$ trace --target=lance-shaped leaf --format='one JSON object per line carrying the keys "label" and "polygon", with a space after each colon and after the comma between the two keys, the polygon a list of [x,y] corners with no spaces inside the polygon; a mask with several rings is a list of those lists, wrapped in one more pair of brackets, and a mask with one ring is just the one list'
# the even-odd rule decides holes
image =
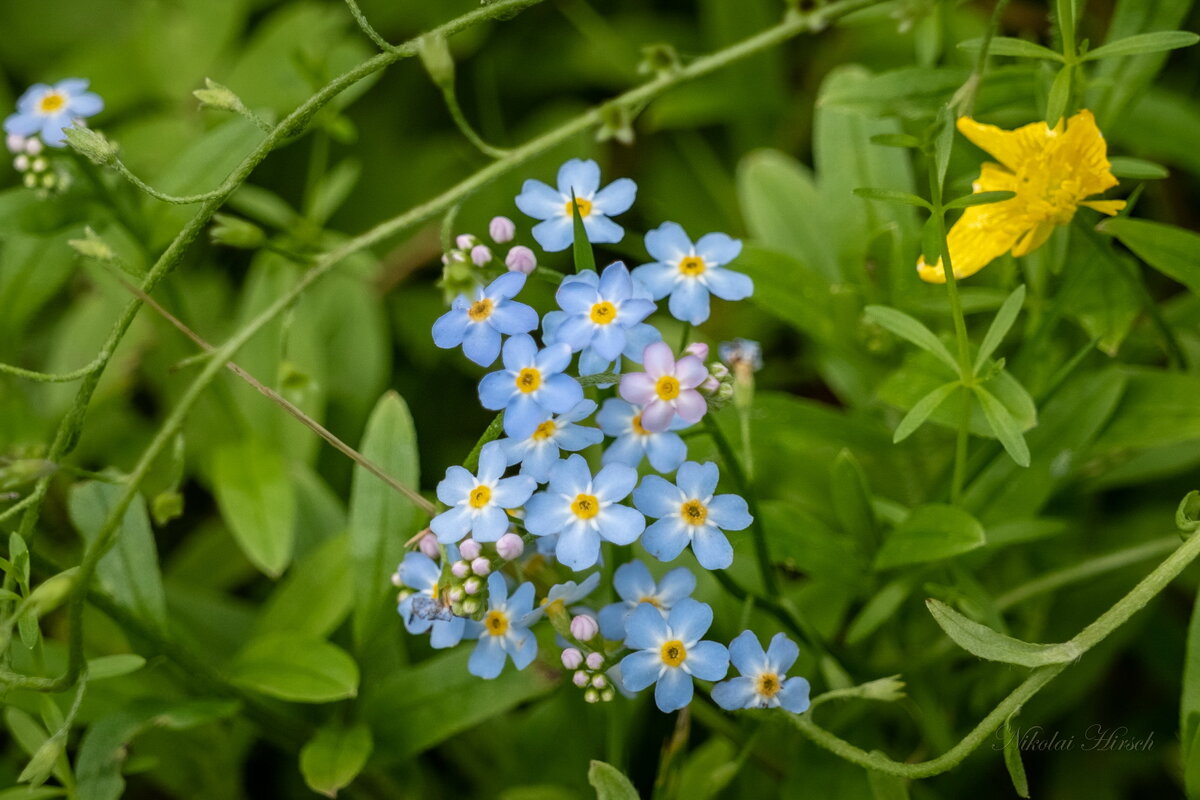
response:
{"label": "lance-shaped leaf", "polygon": [[1084,61],[1166,51],[1191,46],[1200,40],[1200,36],[1194,33],[1182,31],[1159,31],[1129,36],[1101,46],[1083,55]]}
{"label": "lance-shaped leaf", "polygon": [[936,599],[928,598],[926,604],[935,621],[956,644],[977,657],[987,660],[1029,667],[1035,667],[1069,662],[1081,655],[1081,650],[1070,643],[1052,644],[1029,643],[1000,633],[968,618]]}
{"label": "lance-shaped leaf", "polygon": [[974,386],[973,390],[980,401],[985,416],[989,425],[1005,449],[1017,464],[1023,467],[1028,467],[1030,463],[1030,453],[1019,425],[1005,406],[993,395],[981,386]]}
{"label": "lance-shaped leaf", "polygon": [[893,443],[898,443],[904,440],[923,425],[925,421],[929,418],[954,391],[962,385],[959,381],[952,381],[933,390],[918,401],[909,411],[901,421],[894,432]]}
{"label": "lance-shaped leaf", "polygon": [[995,351],[1015,321],[1023,305],[1026,292],[1025,286],[1021,285],[1009,295],[993,319],[981,345],[974,366],[974,371],[977,375]]}
{"label": "lance-shaped leaf", "polygon": [[959,370],[958,366],[950,352],[934,333],[916,319],[898,310],[884,306],[872,305],[865,308],[866,317],[882,327],[934,355],[957,374]]}

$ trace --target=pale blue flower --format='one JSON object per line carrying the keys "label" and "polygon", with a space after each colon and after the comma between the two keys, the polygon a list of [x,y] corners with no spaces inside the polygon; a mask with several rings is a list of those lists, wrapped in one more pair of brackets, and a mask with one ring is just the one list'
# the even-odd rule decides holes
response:
{"label": "pale blue flower", "polygon": [[435,345],[443,349],[450,349],[461,345],[467,358],[481,366],[491,366],[501,351],[501,335],[517,335],[534,330],[538,324],[538,314],[531,306],[511,300],[525,286],[526,276],[517,272],[508,272],[498,277],[488,286],[477,289],[474,300],[470,300],[464,295],[459,295],[453,302],[450,310],[433,323],[432,334]]}
{"label": "pale blue flower", "polygon": [[442,543],[458,542],[469,532],[475,540],[482,542],[495,542],[508,530],[509,524],[505,509],[518,507],[524,504],[536,488],[536,482],[526,474],[506,478],[502,477],[507,465],[502,446],[497,442],[490,442],[481,449],[477,475],[473,476],[462,466],[453,466],[447,469],[445,478],[437,485],[437,498],[450,508],[434,517],[429,526]]}
{"label": "pale blue flower", "polygon": [[729,652],[722,644],[700,640],[712,624],[712,608],[689,597],[677,603],[665,619],[651,604],[640,604],[631,614],[626,625],[625,645],[635,651],[620,661],[620,673],[625,689],[636,692],[656,683],[655,700],[660,711],[669,712],[686,707],[693,697],[693,677],[714,682],[725,677],[729,664]]}
{"label": "pale blue flower", "polygon": [[647,551],[662,561],[673,561],[690,543],[697,560],[705,569],[725,569],[733,563],[733,549],[723,530],[743,530],[753,522],[745,500],[735,494],[714,495],[719,478],[719,471],[714,463],[685,462],[676,473],[676,484],[654,475],[646,476],[633,494],[635,506],[643,513],[658,520],[646,529],[642,542]]}
{"label": "pale blue flower", "polygon": [[39,135],[45,144],[54,147],[64,147],[65,129],[80,120],[93,116],[103,110],[104,104],[99,95],[88,91],[89,80],[74,78],[60,81],[52,86],[40,83],[33,85],[22,94],[17,103],[17,112],[8,116],[4,122],[5,133],[23,136]]}
{"label": "pale blue flower", "polygon": [[747,276],[724,267],[741,253],[741,242],[721,233],[705,234],[694,245],[682,227],[675,222],[667,222],[645,234],[645,245],[654,262],[638,267],[633,273],[634,279],[644,285],[656,301],[670,295],[668,306],[674,318],[697,326],[709,318],[709,293],[726,300],[741,300],[753,294],[753,281]]}
{"label": "pale blue flower", "polygon": [[594,244],[619,242],[623,236],[623,229],[608,217],[626,212],[633,204],[636,194],[636,184],[628,178],[621,178],[600,189],[600,168],[594,160],[571,159],[560,167],[557,177],[557,190],[540,181],[530,179],[524,182],[521,193],[515,199],[517,207],[529,216],[543,221],[533,227],[532,234],[545,251],[550,252],[562,251],[571,246],[574,238],[572,196],[578,205],[588,241]]}
{"label": "pale blue flower", "polygon": [[639,362],[647,345],[662,338],[658,330],[642,321],[655,310],[655,305],[643,288],[634,284],[629,272],[622,262],[613,262],[599,275],[590,270],[566,277],[555,295],[561,311],[548,312],[543,321],[546,344],[561,342],[570,346],[573,352],[582,352],[580,359],[580,375],[602,373],[622,355]]}
{"label": "pale blue flower", "polygon": [[[441,573],[441,567],[426,555],[414,551],[406,554],[396,572],[399,584],[415,591],[399,603],[398,610],[408,631],[414,634],[422,634],[431,630],[430,645],[437,649],[456,646],[464,638],[466,619],[450,614],[449,608],[439,602],[439,581]],[[448,544],[447,557],[452,560],[459,559],[457,548]]]}
{"label": "pale blue flower", "polygon": [[583,399],[582,387],[576,380],[562,373],[571,360],[571,349],[564,344],[551,345],[539,351],[528,333],[509,337],[503,347],[503,369],[485,375],[479,386],[479,398],[484,407],[491,410],[504,410],[503,427],[509,438],[523,439],[533,434],[539,425],[553,414],[565,414]]}
{"label": "pale blue flower", "polygon": [[601,575],[597,571],[580,582],[568,581],[552,586],[541,604],[529,614],[521,620],[521,626],[529,627],[544,616],[548,608],[556,602],[560,603],[564,608],[568,608],[589,595],[599,585]]}
{"label": "pale blue flower", "polygon": [[747,630],[734,639],[729,648],[731,661],[741,675],[713,686],[712,695],[715,702],[726,710],[781,707],[793,713],[803,713],[810,705],[810,684],[804,677],[787,678],[786,674],[795,662],[799,653],[797,645],[780,632],[774,636],[766,653],[755,635]]}
{"label": "pale blue flower", "polygon": [[615,439],[602,456],[602,464],[620,463],[637,468],[645,456],[656,471],[665,473],[675,471],[687,457],[687,447],[683,440],[674,430],[688,427],[688,423],[677,416],[671,422],[667,431],[659,432],[646,430],[641,424],[642,409],[618,398],[606,399],[596,418],[597,423],[604,434]]}
{"label": "pale blue flower", "polygon": [[574,454],[551,467],[548,489],[533,496],[526,505],[525,521],[526,529],[535,536],[558,535],[555,558],[577,572],[598,563],[601,538],[618,545],[627,545],[636,540],[644,528],[644,518],[635,509],[619,504],[632,490],[637,481],[637,471],[620,463],[604,466],[593,479],[584,457]]}
{"label": "pale blue flower", "polygon": [[502,671],[506,660],[509,656],[518,670],[524,669],[533,661],[537,652],[537,639],[522,622],[532,611],[534,596],[533,583],[525,582],[509,596],[503,573],[493,572],[488,576],[488,610],[480,622],[471,625],[478,630],[479,640],[468,661],[468,672],[484,679],[496,678]]}
{"label": "pale blue flower", "polygon": [[539,424],[531,434],[523,439],[509,438],[500,440],[509,466],[521,463],[521,473],[528,475],[540,483],[548,482],[550,469],[559,459],[561,449],[572,452],[582,450],[603,440],[604,435],[599,429],[574,424],[590,415],[597,408],[594,401],[586,399],[581,401],[565,413],[551,418]]}
{"label": "pale blue flower", "polygon": [[598,617],[602,633],[607,640],[622,640],[625,635],[625,624],[632,612],[642,603],[655,607],[664,618],[678,602],[691,595],[696,586],[696,578],[687,568],[679,567],[667,572],[660,581],[656,583],[647,567],[639,560],[633,560],[618,567],[614,573],[613,586],[622,601],[607,605],[600,610]]}

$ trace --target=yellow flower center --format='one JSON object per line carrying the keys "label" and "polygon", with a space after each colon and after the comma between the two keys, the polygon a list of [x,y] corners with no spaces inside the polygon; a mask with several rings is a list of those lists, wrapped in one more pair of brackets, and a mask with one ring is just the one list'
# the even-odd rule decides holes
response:
{"label": "yellow flower center", "polygon": [[583,198],[576,198],[574,202],[568,200],[565,205],[565,210],[568,217],[573,216],[574,209],[577,207],[581,218],[586,218],[591,213],[592,207],[592,202]]}
{"label": "yellow flower center", "polygon": [[660,655],[663,662],[669,666],[674,667],[680,666],[686,660],[687,652],[682,642],[678,640],[672,640],[666,642],[661,646]]}
{"label": "yellow flower center", "polygon": [[631,420],[631,427],[634,433],[641,436],[649,435],[649,431],[646,430],[641,423],[642,415],[639,413],[633,416]]}
{"label": "yellow flower center", "polygon": [[537,426],[532,435],[532,438],[537,441],[543,441],[552,437],[557,431],[557,424],[552,420],[547,420]]}
{"label": "yellow flower center", "polygon": [[491,314],[494,308],[494,302],[488,298],[483,298],[474,302],[468,310],[468,316],[474,322],[479,322],[488,318]]}
{"label": "yellow flower center", "polygon": [[590,318],[596,325],[607,325],[611,323],[616,319],[617,311],[614,305],[606,300],[593,305],[590,312]]}
{"label": "yellow flower center", "polygon": [[491,610],[487,614],[484,620],[485,631],[492,636],[501,636],[505,634],[509,627],[509,621],[508,616],[505,612],[498,610]]}
{"label": "yellow flower center", "polygon": [[680,394],[681,387],[678,379],[672,376],[665,375],[658,378],[655,388],[657,395],[661,400],[668,401],[677,398]]}
{"label": "yellow flower center", "polygon": [[50,91],[43,95],[39,102],[39,111],[46,114],[50,114],[60,111],[66,104],[66,98],[62,93],[55,91]]}
{"label": "yellow flower center", "polygon": [[686,276],[693,277],[700,275],[705,271],[706,267],[704,260],[697,256],[688,256],[681,259],[678,266],[679,272]]}
{"label": "yellow flower center", "polygon": [[599,513],[600,507],[599,501],[594,495],[582,494],[577,495],[570,507],[572,512],[580,519],[590,519],[595,517]]}
{"label": "yellow flower center", "polygon": [[705,505],[698,500],[694,499],[686,502],[681,505],[680,513],[684,521],[691,525],[701,525],[705,523],[707,516],[707,509]]}
{"label": "yellow flower center", "polygon": [[768,672],[764,672],[759,675],[756,681],[756,690],[758,694],[768,698],[772,697],[778,693],[782,688],[780,679],[776,673]]}
{"label": "yellow flower center", "polygon": [[656,597],[652,596],[644,596],[639,599],[638,603],[646,603],[652,605],[652,606],[661,610],[662,606],[660,602]]}
{"label": "yellow flower center", "polygon": [[531,393],[537,390],[543,381],[539,369],[528,367],[520,370],[515,379],[515,383],[518,390],[524,393]]}
{"label": "yellow flower center", "polygon": [[483,485],[478,485],[469,493],[468,498],[469,505],[474,508],[479,509],[485,507],[490,502],[492,493],[490,487]]}

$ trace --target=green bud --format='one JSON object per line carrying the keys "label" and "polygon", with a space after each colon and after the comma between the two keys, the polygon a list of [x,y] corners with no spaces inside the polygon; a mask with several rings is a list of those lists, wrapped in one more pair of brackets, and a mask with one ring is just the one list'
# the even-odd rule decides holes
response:
{"label": "green bud", "polygon": [[28,598],[29,612],[36,617],[41,617],[58,607],[69,595],[75,584],[78,567],[77,566],[51,577],[35,588]]}
{"label": "green bud", "polygon": [[240,99],[232,90],[207,78],[205,80],[206,88],[193,91],[193,95],[200,101],[201,108],[209,108],[241,114],[245,114],[248,110]]}
{"label": "green bud", "polygon": [[639,74],[659,76],[672,74],[681,68],[681,62],[677,52],[672,45],[664,43],[659,43],[644,46],[641,51],[642,57],[638,65]]}
{"label": "green bud", "polygon": [[859,687],[862,698],[886,702],[893,702],[903,699],[905,695],[904,690],[905,685],[898,674],[863,684]]}
{"label": "green bud", "polygon": [[601,124],[596,136],[597,141],[615,140],[625,145],[631,145],[635,137],[632,125],[633,115],[628,107],[620,104],[609,103],[600,108]]}
{"label": "green bud", "polygon": [[74,249],[81,256],[103,263],[110,263],[116,259],[116,254],[106,241],[96,234],[92,227],[86,227],[83,239],[68,240],[68,245]]}
{"label": "green bud", "polygon": [[455,65],[444,36],[436,34],[426,34],[420,38],[418,45],[418,52],[422,63],[435,84],[443,88],[448,88],[453,85],[455,73]]}
{"label": "green bud", "polygon": [[114,163],[120,148],[96,130],[77,124],[65,129],[66,140],[74,150],[87,158],[94,163],[102,166]]}
{"label": "green bud", "polygon": [[0,461],[0,490],[8,490],[31,483],[55,472],[55,465],[51,462],[44,459],[31,458],[6,461]]}
{"label": "green bud", "polygon": [[1200,491],[1192,490],[1181,500],[1176,512],[1176,524],[1180,531],[1189,536],[1200,527]]}
{"label": "green bud", "polygon": [[252,249],[262,246],[266,240],[265,234],[261,228],[250,222],[240,218],[225,214],[214,214],[215,223],[210,232],[211,239],[216,244],[235,248]]}
{"label": "green bud", "polygon": [[151,512],[156,525],[160,527],[181,516],[184,509],[184,499],[181,493],[173,490],[161,492],[152,499]]}

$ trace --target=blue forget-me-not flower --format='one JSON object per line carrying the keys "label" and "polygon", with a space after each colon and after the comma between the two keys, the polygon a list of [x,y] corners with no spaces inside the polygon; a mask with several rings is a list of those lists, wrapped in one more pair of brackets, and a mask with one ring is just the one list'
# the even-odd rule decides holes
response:
{"label": "blue forget-me-not flower", "polygon": [[[449,609],[439,604],[439,583],[441,568],[434,560],[422,553],[413,551],[407,553],[397,570],[397,582],[414,591],[399,602],[398,610],[408,631],[416,635],[431,631],[430,646],[438,649],[456,646],[464,637],[466,619],[451,614]],[[455,561],[459,557],[457,549],[452,544],[447,547],[448,558]]]}
{"label": "blue forget-me-not flower", "polygon": [[460,295],[454,300],[450,309],[434,323],[432,333],[434,342],[439,348],[450,349],[461,345],[467,358],[481,366],[489,366],[494,363],[501,350],[501,335],[517,335],[534,330],[538,324],[538,313],[528,305],[511,300],[525,286],[526,276],[518,272],[508,272],[495,279],[490,285],[477,289],[474,300],[470,300],[464,295]]}
{"label": "blue forget-me-not flower", "polygon": [[484,407],[491,410],[504,409],[503,428],[508,437],[523,439],[533,434],[539,425],[553,414],[564,414],[583,399],[582,388],[576,380],[562,373],[571,360],[571,349],[565,344],[551,345],[539,351],[528,333],[509,337],[502,349],[503,369],[485,375],[479,386],[479,398]]}
{"label": "blue forget-me-not flower", "polygon": [[619,243],[625,231],[609,217],[623,213],[631,207],[636,195],[636,184],[628,178],[621,178],[600,189],[600,168],[593,160],[570,159],[561,166],[557,175],[557,190],[538,180],[526,180],[519,195],[515,199],[516,205],[523,213],[542,221],[533,227],[532,234],[545,251],[555,252],[567,249],[573,243],[573,211],[577,205],[589,243]]}
{"label": "blue forget-me-not flower", "polygon": [[686,707],[693,697],[693,677],[716,682],[726,676],[729,664],[729,651],[717,642],[700,640],[712,624],[713,616],[711,607],[688,597],[678,602],[665,619],[651,604],[641,604],[631,613],[626,626],[625,645],[635,651],[620,661],[620,674],[625,689],[638,692],[655,683],[655,700],[660,711],[669,712]]}
{"label": "blue forget-me-not flower", "polygon": [[65,129],[77,121],[95,115],[104,109],[104,103],[100,96],[88,90],[89,80],[72,78],[60,81],[52,86],[42,83],[34,84],[22,94],[17,103],[17,112],[7,117],[4,122],[5,133],[23,136],[39,135],[45,144],[54,147],[64,147]]}
{"label": "blue forget-me-not flower", "polygon": [[532,611],[534,598],[534,586],[528,582],[522,584],[509,596],[503,573],[494,572],[487,578],[489,609],[484,615],[481,623],[472,623],[481,627],[478,642],[468,661],[468,672],[484,679],[496,678],[502,671],[507,657],[510,657],[518,670],[524,669],[532,662],[537,652],[537,639],[522,622]]}
{"label": "blue forget-me-not flower", "polygon": [[608,398],[595,418],[602,432],[615,439],[605,451],[602,458],[602,464],[621,463],[636,468],[645,456],[657,472],[673,472],[687,457],[687,448],[682,438],[672,430],[688,427],[689,423],[676,416],[671,422],[667,431],[649,431],[641,423],[642,409],[618,398]]}
{"label": "blue forget-me-not flower", "polygon": [[445,477],[437,486],[437,498],[451,508],[433,517],[429,527],[442,543],[457,542],[469,533],[478,542],[496,542],[508,529],[509,523],[505,509],[519,507],[527,501],[536,488],[534,479],[526,475],[502,478],[507,465],[502,445],[498,442],[490,442],[481,449],[477,475],[473,476],[464,467],[455,465],[448,468]]}
{"label": "blue forget-me-not flower", "polygon": [[667,222],[646,234],[645,243],[647,250],[655,262],[640,266],[633,273],[634,278],[648,289],[655,300],[670,296],[668,307],[673,317],[697,326],[707,320],[710,312],[709,293],[726,300],[741,300],[753,294],[753,281],[747,276],[724,267],[741,253],[741,242],[721,233],[710,233],[702,236],[694,245],[681,226],[673,222]]}
{"label": "blue forget-me-not flower", "polygon": [[681,566],[666,573],[656,584],[647,566],[640,560],[634,560],[618,566],[613,577],[613,586],[622,601],[607,605],[599,611],[598,619],[602,633],[606,639],[619,640],[624,639],[626,622],[634,610],[641,604],[648,604],[655,608],[665,617],[678,602],[691,595],[696,585],[696,580],[691,571]]}
{"label": "blue forget-me-not flower", "polygon": [[723,709],[766,708],[781,707],[793,713],[803,713],[809,706],[810,685],[804,677],[787,678],[786,674],[798,657],[799,651],[797,645],[781,633],[774,635],[766,652],[752,631],[745,631],[731,642],[729,650],[732,663],[741,675],[713,686],[712,697]]}
{"label": "blue forget-me-not flower", "polygon": [[690,543],[697,560],[705,569],[725,569],[733,563],[733,549],[723,530],[743,530],[753,522],[746,501],[735,494],[714,495],[719,478],[719,471],[714,463],[685,462],[677,471],[675,485],[657,475],[646,476],[633,494],[635,506],[643,513],[658,520],[647,528],[642,543],[649,553],[663,561],[674,560]]}
{"label": "blue forget-me-not flower", "polygon": [[501,440],[509,466],[521,463],[521,473],[528,475],[540,483],[548,482],[550,469],[559,459],[560,450],[578,451],[603,440],[604,435],[600,429],[573,424],[590,415],[597,408],[594,401],[586,399],[579,402],[565,413],[551,418],[539,424],[529,436],[522,439],[508,438]]}
{"label": "blue forget-me-not flower", "polygon": [[656,308],[646,291],[635,284],[623,262],[613,262],[599,276],[590,270],[565,278],[556,293],[556,300],[562,310],[549,312],[543,320],[546,343],[562,342],[570,346],[573,352],[580,352],[580,375],[603,372],[622,355],[639,362],[647,345],[662,338],[655,327],[642,322]]}

